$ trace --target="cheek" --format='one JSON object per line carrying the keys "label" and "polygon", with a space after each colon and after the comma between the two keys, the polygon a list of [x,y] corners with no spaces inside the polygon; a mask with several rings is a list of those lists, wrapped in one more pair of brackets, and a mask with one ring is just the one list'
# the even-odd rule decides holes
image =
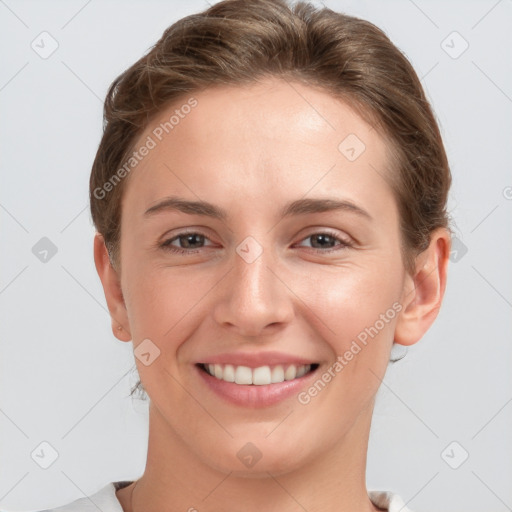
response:
{"label": "cheek", "polygon": [[134,266],[130,269],[129,282],[129,297],[127,308],[135,347],[142,340],[147,338],[153,341],[161,350],[162,360],[171,366],[175,366],[174,358],[180,344],[187,340],[204,319],[206,313],[203,306],[205,298],[218,279],[218,275],[214,272],[194,271],[189,267],[182,269],[143,264],[142,259],[139,267]]}
{"label": "cheek", "polygon": [[347,270],[330,276],[320,288],[317,281],[316,291],[308,305],[317,318],[315,322],[320,337],[328,344],[332,354],[332,363],[318,378],[327,383],[328,392],[317,392],[325,385],[316,383],[300,399],[315,401],[318,413],[330,419],[327,423],[332,424],[333,433],[338,430],[339,418],[339,410],[332,407],[333,401],[345,410],[347,418],[352,418],[368,404],[375,395],[389,362],[389,353],[393,339],[394,329],[401,305],[398,301],[400,297],[400,268],[387,267],[385,272],[381,271],[383,267],[375,262],[375,266]]}
{"label": "cheek", "polygon": [[[358,348],[353,345],[354,340],[363,350],[359,352],[358,359],[365,351],[365,357],[378,357],[389,348],[389,342],[393,336],[394,327],[400,306],[398,302],[401,290],[401,279],[400,268],[395,261],[393,265],[389,260],[386,265],[375,257],[375,261],[366,261],[364,267],[339,268],[329,274],[315,275],[304,285],[310,289],[302,291],[302,296],[309,297],[308,306],[318,318],[315,323],[321,330],[322,337],[327,341],[336,355],[341,355],[351,348],[356,352]],[[388,340],[381,343],[370,343],[375,340]]]}
{"label": "cheek", "polygon": [[171,281],[165,279],[166,273],[144,266],[141,259],[138,264],[126,265],[126,286],[122,287],[125,292],[125,300],[134,342],[136,346],[138,341],[147,338],[156,340],[162,337],[163,333],[170,328],[175,321],[175,316],[179,314],[180,307],[186,302],[187,288],[183,288],[176,280]]}

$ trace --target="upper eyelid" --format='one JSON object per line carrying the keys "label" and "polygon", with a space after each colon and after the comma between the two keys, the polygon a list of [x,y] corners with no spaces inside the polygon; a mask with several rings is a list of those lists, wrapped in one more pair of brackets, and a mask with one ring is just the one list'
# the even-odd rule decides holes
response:
{"label": "upper eyelid", "polygon": [[193,234],[197,234],[200,235],[212,242],[211,238],[204,233],[198,230],[192,230],[190,231],[184,231],[170,237],[164,236],[162,242],[162,244],[169,245],[171,241],[172,242],[178,240],[180,237]]}

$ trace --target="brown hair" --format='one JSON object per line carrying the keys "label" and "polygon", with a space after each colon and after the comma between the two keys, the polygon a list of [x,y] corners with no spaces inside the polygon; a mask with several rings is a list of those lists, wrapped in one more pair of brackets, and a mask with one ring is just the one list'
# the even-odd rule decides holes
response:
{"label": "brown hair", "polygon": [[[439,128],[416,73],[407,59],[382,31],[370,22],[300,1],[290,6],[283,0],[224,0],[200,13],[185,17],[168,28],[157,43],[140,59],[114,80],[107,94],[104,106],[104,131],[92,168],[90,180],[90,202],[93,221],[98,232],[103,235],[114,268],[120,269],[120,238],[121,200],[126,180],[115,174],[128,159],[138,138],[155,115],[188,94],[211,86],[253,83],[266,76],[280,77],[319,87],[345,101],[390,141],[392,172],[389,178],[399,208],[405,268],[410,272],[414,269],[414,257],[429,246],[431,232],[438,227],[450,228],[446,207],[451,175]],[[104,187],[116,177],[115,186]]]}

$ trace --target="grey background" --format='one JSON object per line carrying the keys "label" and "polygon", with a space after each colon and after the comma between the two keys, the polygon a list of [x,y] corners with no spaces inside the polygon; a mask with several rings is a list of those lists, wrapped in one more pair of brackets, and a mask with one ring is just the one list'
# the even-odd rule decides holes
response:
{"label": "grey background", "polygon": [[[0,509],[12,511],[29,511],[60,505],[93,493],[110,481],[139,477],[145,465],[147,434],[147,403],[129,398],[129,390],[137,379],[131,345],[118,342],[111,333],[109,316],[92,258],[93,229],[88,209],[88,175],[102,131],[102,101],[111,81],[156,42],[165,28],[179,18],[208,7],[204,1],[0,1],[1,73],[0,83],[1,129],[0,219],[2,242],[0,269]],[[455,179],[449,202],[460,249],[452,257],[445,301],[437,321],[425,337],[388,371],[380,390],[371,432],[368,461],[368,488],[398,491],[414,512],[464,510],[468,512],[512,510],[512,374],[511,370],[512,246],[512,176],[510,171],[512,123],[512,1],[332,1],[325,4],[333,9],[365,18],[381,27],[414,64],[438,117]],[[45,60],[32,49],[46,30],[58,43],[58,49]],[[44,263],[34,254],[42,237],[48,237],[58,251]],[[40,456],[42,442],[49,443],[59,456],[46,470]],[[53,449],[43,445],[47,464]],[[466,451],[470,455],[456,470],[451,467],[460,464]]]}

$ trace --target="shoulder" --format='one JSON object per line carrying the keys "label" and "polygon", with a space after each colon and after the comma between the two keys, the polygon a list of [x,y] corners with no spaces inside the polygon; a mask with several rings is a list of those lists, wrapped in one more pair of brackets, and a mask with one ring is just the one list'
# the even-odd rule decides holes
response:
{"label": "shoulder", "polygon": [[39,512],[98,512],[99,509],[103,512],[124,512],[116,496],[116,491],[119,486],[119,482],[112,482],[101,488],[101,489],[89,496],[81,498],[70,503],[51,509],[44,510]]}
{"label": "shoulder", "polygon": [[386,512],[413,512],[408,508],[406,507],[404,502],[402,498],[397,494],[389,491],[385,491],[369,490],[368,495],[373,504],[381,509]]}

